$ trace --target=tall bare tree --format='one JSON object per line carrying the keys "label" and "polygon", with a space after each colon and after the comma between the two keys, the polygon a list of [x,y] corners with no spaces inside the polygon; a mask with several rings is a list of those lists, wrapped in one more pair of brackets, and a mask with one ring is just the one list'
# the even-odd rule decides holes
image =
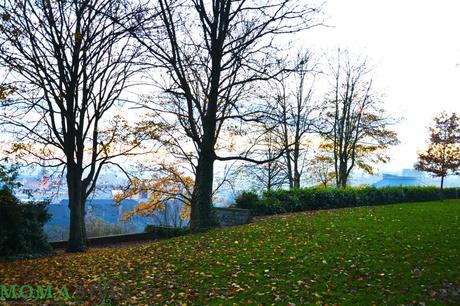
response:
{"label": "tall bare tree", "polygon": [[318,109],[313,100],[313,93],[316,71],[317,73],[316,64],[313,59],[312,53],[308,51],[302,51],[297,53],[293,61],[285,60],[281,60],[278,65],[284,71],[275,79],[273,93],[269,94],[270,113],[274,122],[278,136],[278,141],[284,146],[284,158],[285,170],[290,189],[301,187],[301,178],[305,168],[307,160],[306,156],[308,144],[307,136],[314,131],[314,127],[317,121]]}
{"label": "tall bare tree", "polygon": [[385,155],[385,150],[390,146],[398,143],[397,134],[388,128],[395,120],[386,114],[385,110],[381,107],[382,103],[374,92],[370,75],[370,71],[365,60],[353,59],[348,52],[338,50],[337,60],[330,62],[330,76],[333,89],[324,104],[324,125],[322,129],[322,134],[325,139],[324,148],[328,147],[333,154],[336,185],[340,187],[346,187],[351,171],[357,166],[367,172],[372,173],[372,164],[378,162],[387,162],[389,157]]}
{"label": "tall bare tree", "polygon": [[443,190],[445,177],[450,174],[456,174],[460,173],[460,118],[454,113],[449,115],[444,112],[434,118],[434,126],[430,127],[430,143],[427,150],[418,154],[418,160],[415,165],[415,169],[431,173],[435,177],[441,177],[440,189]]}
{"label": "tall bare tree", "polygon": [[[136,71],[132,65],[139,52],[133,45],[128,31],[130,21],[134,20],[121,1],[111,0],[75,0],[65,1],[5,0],[0,5],[2,20],[0,27],[0,64],[10,71],[9,75],[14,82],[17,92],[2,104],[2,119],[7,131],[13,133],[18,142],[13,149],[26,152],[30,158],[35,157],[50,166],[65,167],[70,209],[70,230],[68,251],[74,252],[86,250],[86,232],[84,220],[86,199],[96,186],[97,179],[104,165],[114,163],[113,158],[126,154],[131,154],[140,143],[139,135],[129,139],[125,134],[127,124],[120,118],[114,118],[111,111],[120,100],[121,94]],[[125,26],[113,21],[114,17],[125,22]],[[104,125],[104,119],[113,118],[109,125]]]}
{"label": "tall bare tree", "polygon": [[173,0],[159,0],[150,23],[144,22],[144,32],[133,33],[148,50],[165,77],[161,85],[167,96],[163,104],[154,106],[164,117],[173,115],[185,136],[193,142],[193,152],[184,152],[195,164],[195,183],[191,206],[191,229],[197,231],[206,229],[216,225],[212,212],[212,198],[214,166],[215,161],[243,160],[253,162],[262,162],[251,158],[247,151],[225,156],[217,150],[223,147],[221,134],[233,129],[245,130],[239,127],[244,123],[261,119],[251,106],[258,101],[250,101],[250,93],[254,93],[257,85],[276,76],[279,72],[273,72],[274,53],[277,49],[274,43],[276,37],[295,33],[318,24],[313,20],[317,15],[318,8],[306,5],[302,1],[292,0],[248,0],[244,1],[220,0],[211,1],[193,0],[188,2]]}

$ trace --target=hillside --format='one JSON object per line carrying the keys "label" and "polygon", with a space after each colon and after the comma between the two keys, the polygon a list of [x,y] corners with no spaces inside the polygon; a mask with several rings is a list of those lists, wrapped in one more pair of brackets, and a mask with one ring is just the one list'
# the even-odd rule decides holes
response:
{"label": "hillside", "polygon": [[258,304],[301,305],[305,304],[372,305],[460,305],[460,204],[458,200],[347,209],[269,217],[253,224],[155,242],[117,248],[93,249],[85,254],[64,254],[46,258],[5,263],[0,263],[0,279],[2,284],[67,286],[70,293],[77,292],[74,301],[94,305],[104,299],[112,301],[112,305],[213,304]]}

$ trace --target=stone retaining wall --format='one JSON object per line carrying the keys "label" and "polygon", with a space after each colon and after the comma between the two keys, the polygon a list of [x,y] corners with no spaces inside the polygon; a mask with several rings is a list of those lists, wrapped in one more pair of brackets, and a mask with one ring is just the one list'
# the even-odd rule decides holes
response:
{"label": "stone retaining wall", "polygon": [[251,215],[250,211],[245,209],[231,208],[222,208],[214,207],[216,217],[221,226],[225,227],[246,224],[250,222]]}

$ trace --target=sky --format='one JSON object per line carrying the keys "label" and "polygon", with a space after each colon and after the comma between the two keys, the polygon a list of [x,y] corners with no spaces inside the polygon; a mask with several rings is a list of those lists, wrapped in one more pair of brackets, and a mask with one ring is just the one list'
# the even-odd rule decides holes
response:
{"label": "sky", "polygon": [[383,94],[387,110],[396,117],[402,117],[401,122],[394,128],[398,133],[401,144],[390,150],[391,161],[387,164],[378,166],[378,172],[397,172],[405,168],[412,168],[417,159],[417,151],[426,148],[429,134],[427,128],[432,122],[433,116],[443,111],[460,113],[460,0],[440,0],[436,1],[418,0],[325,0],[324,9],[325,22],[327,26],[314,28],[300,34],[299,40],[308,48],[318,54],[333,54],[337,48],[348,49],[351,53],[369,57],[368,61],[374,69],[373,74],[373,83],[378,91]]}
{"label": "sky", "polygon": [[392,172],[407,168],[412,168],[417,158],[417,151],[426,148],[428,139],[428,128],[434,116],[443,111],[460,113],[460,0],[440,0],[436,1],[418,0],[329,0],[325,3],[324,10],[327,27],[316,28],[303,34],[306,47],[311,48],[317,52],[330,52],[338,47],[349,50],[353,53],[367,56],[373,67],[373,77],[375,86],[385,97],[385,106],[390,113],[403,119],[396,127],[401,144],[391,150],[391,163],[379,166],[381,172]]}

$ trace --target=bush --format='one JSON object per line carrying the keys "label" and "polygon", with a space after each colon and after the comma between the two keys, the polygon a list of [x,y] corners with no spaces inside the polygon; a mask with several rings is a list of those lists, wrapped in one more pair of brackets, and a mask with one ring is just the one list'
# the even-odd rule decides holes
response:
{"label": "bush", "polygon": [[244,191],[239,194],[235,200],[235,205],[233,205],[234,207],[244,209],[256,209],[256,208],[258,204],[259,198],[258,194],[255,191],[252,190],[248,191]]}
{"label": "bush", "polygon": [[153,233],[156,237],[161,238],[169,238],[181,236],[185,235],[189,233],[189,229],[184,227],[185,228],[175,227],[171,227],[152,225],[147,225],[144,231],[148,233]]}
{"label": "bush", "polygon": [[20,203],[18,199],[7,189],[2,189],[0,192],[0,257],[5,258],[17,258],[46,255],[50,253],[52,249],[48,242],[43,230],[44,224],[49,220],[50,216],[46,210],[46,203],[42,202],[38,203]]}
{"label": "bush", "polygon": [[378,205],[409,202],[428,201],[447,199],[458,198],[458,192],[456,188],[445,188],[443,192],[437,187],[388,187],[384,188],[366,187],[341,189],[337,188],[323,188],[314,187],[292,190],[281,190],[265,192],[260,199],[253,191],[242,193],[236,200],[235,207],[242,208],[251,209],[254,214],[278,214],[292,212],[364,206]]}

